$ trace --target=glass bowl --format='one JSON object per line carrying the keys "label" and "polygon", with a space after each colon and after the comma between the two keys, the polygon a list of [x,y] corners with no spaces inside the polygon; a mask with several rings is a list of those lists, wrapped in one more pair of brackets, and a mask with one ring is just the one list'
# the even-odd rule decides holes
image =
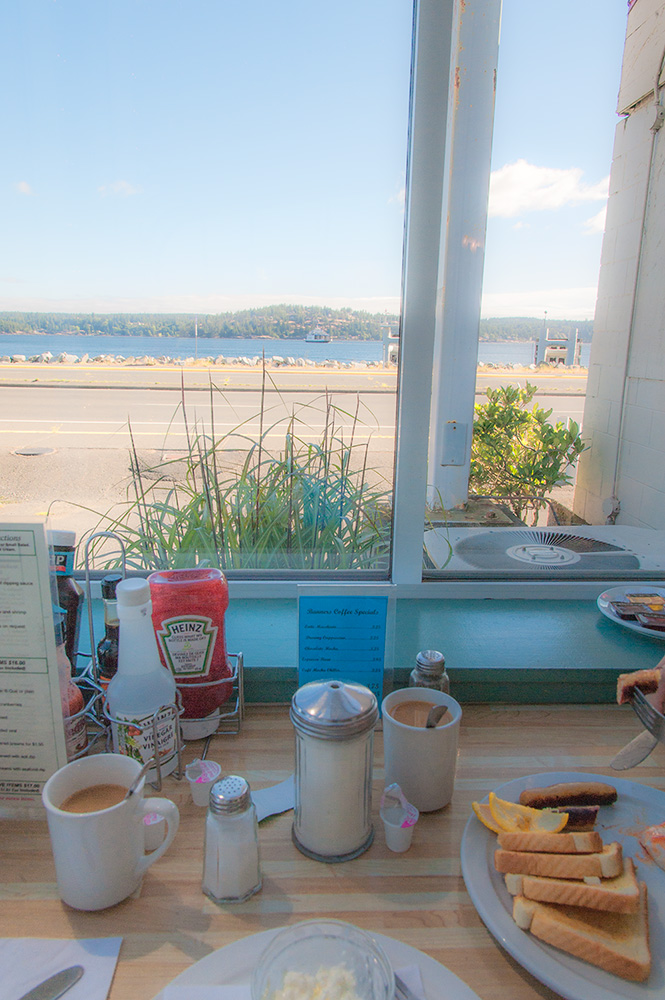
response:
{"label": "glass bowl", "polygon": [[[318,1000],[327,1000],[333,994],[325,989],[326,980],[343,977],[348,986],[335,985],[335,995],[342,1000],[393,1000],[395,987],[393,970],[384,952],[369,934],[350,924],[332,919],[304,921],[291,926],[277,933],[260,956],[251,980],[251,1000],[281,1000],[276,994],[283,989],[286,973],[293,973],[289,985],[305,1000],[314,993],[314,980],[318,973],[317,992]],[[346,970],[346,975],[339,970]]]}

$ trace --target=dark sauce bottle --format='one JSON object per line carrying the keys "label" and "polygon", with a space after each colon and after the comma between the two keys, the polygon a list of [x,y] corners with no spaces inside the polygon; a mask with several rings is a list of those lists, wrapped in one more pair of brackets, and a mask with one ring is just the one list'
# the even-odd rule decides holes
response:
{"label": "dark sauce bottle", "polygon": [[102,596],[104,603],[104,612],[105,634],[102,640],[97,645],[97,659],[99,680],[104,690],[117,671],[118,663],[118,650],[119,622],[117,608],[116,588],[119,581],[123,579],[122,574],[109,574],[102,579],[101,586]]}
{"label": "dark sauce bottle", "polygon": [[53,553],[53,567],[56,579],[58,604],[64,615],[64,624],[65,651],[70,663],[75,671],[79,640],[81,617],[84,598],[84,591],[73,577],[76,536],[74,531],[57,529],[48,531],[48,541]]}

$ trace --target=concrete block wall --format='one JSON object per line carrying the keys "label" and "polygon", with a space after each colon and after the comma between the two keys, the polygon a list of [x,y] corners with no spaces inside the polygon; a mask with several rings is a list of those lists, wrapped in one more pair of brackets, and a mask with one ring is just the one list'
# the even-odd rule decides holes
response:
{"label": "concrete block wall", "polygon": [[618,110],[623,117],[616,130],[606,228],[602,252],[597,305],[583,425],[588,450],[580,459],[573,511],[589,523],[604,524],[614,495],[621,507],[615,523],[643,527],[664,528],[665,517],[665,126],[655,133],[651,130],[656,117],[653,85],[665,44],[665,0],[637,0],[629,14]]}

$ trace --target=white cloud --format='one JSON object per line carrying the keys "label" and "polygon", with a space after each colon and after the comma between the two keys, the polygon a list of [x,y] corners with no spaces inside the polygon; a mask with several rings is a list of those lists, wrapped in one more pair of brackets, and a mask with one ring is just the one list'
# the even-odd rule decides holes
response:
{"label": "white cloud", "polygon": [[506,317],[542,317],[546,311],[549,319],[585,320],[594,318],[597,293],[597,286],[582,287],[540,289],[529,291],[515,291],[483,294],[481,312],[483,318]]}
{"label": "white cloud", "polygon": [[103,196],[114,196],[127,197],[141,193],[142,189],[124,180],[119,180],[107,185],[103,185],[98,188],[98,192]]}
{"label": "white cloud", "polygon": [[607,208],[606,204],[597,214],[586,220],[583,226],[583,232],[588,235],[604,234],[606,220]]}
{"label": "white cloud", "polygon": [[26,196],[30,196],[35,195],[30,185],[27,181],[18,181],[14,186],[17,192],[22,195]]}
{"label": "white cloud", "polygon": [[582,182],[583,171],[578,168],[562,169],[535,166],[521,159],[492,172],[490,180],[489,213],[491,217],[511,218],[527,212],[559,209],[567,205],[590,201],[606,200],[608,195],[609,178],[604,179],[594,186]]}

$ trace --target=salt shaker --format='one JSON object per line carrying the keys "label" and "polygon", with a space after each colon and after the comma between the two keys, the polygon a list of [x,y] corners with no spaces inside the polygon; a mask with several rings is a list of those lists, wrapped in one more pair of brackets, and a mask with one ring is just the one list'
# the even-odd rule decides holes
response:
{"label": "salt shaker", "polygon": [[416,658],[416,666],[411,672],[409,679],[409,687],[421,687],[438,690],[446,693],[450,692],[449,678],[445,669],[445,659],[442,653],[436,650],[427,649],[419,652]]}
{"label": "salt shaker", "polygon": [[248,782],[240,776],[229,775],[216,782],[211,789],[205,827],[203,892],[217,903],[243,902],[259,890],[262,885],[258,849],[258,826],[255,807],[252,801]]}
{"label": "salt shaker", "polygon": [[290,713],[296,736],[295,805],[292,835],[294,842],[302,853],[317,860],[332,862],[346,861],[361,854],[371,845],[374,835],[371,813],[373,730],[378,718],[378,701],[369,689],[359,684],[331,680],[303,685],[293,696]]}

